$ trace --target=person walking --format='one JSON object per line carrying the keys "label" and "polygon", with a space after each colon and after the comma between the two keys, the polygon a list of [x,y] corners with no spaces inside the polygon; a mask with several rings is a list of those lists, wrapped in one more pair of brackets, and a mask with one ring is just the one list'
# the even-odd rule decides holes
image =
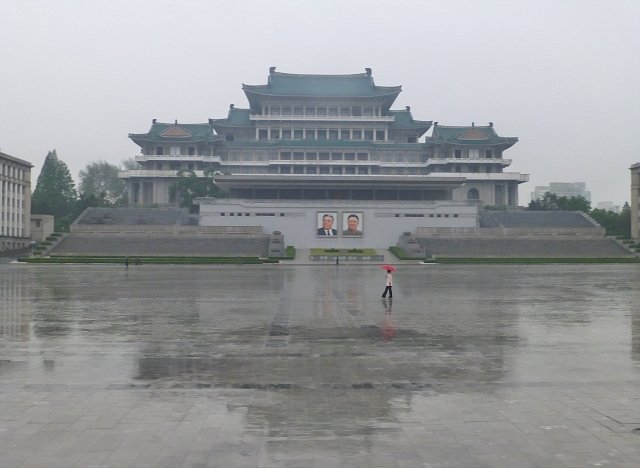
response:
{"label": "person walking", "polygon": [[393,296],[392,288],[393,284],[392,270],[388,269],[386,271],[386,278],[385,289],[382,295],[382,298],[386,298],[388,292],[390,300]]}

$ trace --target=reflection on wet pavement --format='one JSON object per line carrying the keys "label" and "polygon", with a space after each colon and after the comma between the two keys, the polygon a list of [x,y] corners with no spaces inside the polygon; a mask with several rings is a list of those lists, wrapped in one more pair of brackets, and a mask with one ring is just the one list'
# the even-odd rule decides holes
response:
{"label": "reflection on wet pavement", "polygon": [[635,466],[640,456],[640,438],[632,431],[640,425],[640,269],[636,266],[407,266],[394,275],[394,300],[379,299],[380,271],[373,266],[312,267],[283,265],[242,267],[145,266],[127,270],[118,266],[36,266],[0,265],[0,466],[164,466],[185,467],[208,466],[409,466]]}

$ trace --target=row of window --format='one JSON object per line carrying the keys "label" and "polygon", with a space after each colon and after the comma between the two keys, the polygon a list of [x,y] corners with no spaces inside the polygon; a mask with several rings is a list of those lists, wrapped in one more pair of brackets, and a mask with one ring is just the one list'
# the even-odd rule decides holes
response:
{"label": "row of window", "polygon": [[382,112],[379,107],[363,106],[338,107],[328,106],[291,106],[273,105],[271,106],[263,106],[262,111],[263,115],[281,116],[300,116],[337,117],[342,116],[346,117],[355,116],[381,116]]}
{"label": "row of window", "polygon": [[[387,141],[387,132],[384,130],[380,130],[356,128],[315,128],[311,129],[307,128],[303,129],[279,128],[258,128],[257,140],[300,140],[304,139],[311,140],[335,140],[378,141]],[[408,142],[417,142],[417,137],[409,137],[414,140]]]}
{"label": "row of window", "polygon": [[[463,151],[460,149],[455,149],[452,154],[454,158],[466,158],[477,159],[481,158],[480,153],[481,155],[481,149],[470,149],[463,155]],[[490,149],[484,151],[484,158],[489,159],[493,158],[493,151]]]}
{"label": "row of window", "polygon": [[452,167],[448,166],[442,167],[437,166],[433,168],[433,173],[440,172],[449,173],[453,172],[458,173],[503,173],[503,167],[497,167],[490,165],[456,165]]}
{"label": "row of window", "polygon": [[2,163],[0,166],[0,174],[8,177],[17,178],[22,180],[25,174],[25,170],[15,166],[8,164]]}

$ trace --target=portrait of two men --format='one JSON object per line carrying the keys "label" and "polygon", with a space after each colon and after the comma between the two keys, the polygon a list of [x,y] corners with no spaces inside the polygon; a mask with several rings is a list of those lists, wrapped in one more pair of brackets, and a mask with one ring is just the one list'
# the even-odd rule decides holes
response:
{"label": "portrait of two men", "polygon": [[[341,212],[341,218],[339,218],[337,212],[318,212],[317,219],[318,224],[317,231],[317,236],[337,236],[340,234],[343,236],[363,236],[363,212]],[[341,219],[341,225],[337,224],[339,219]],[[339,227],[341,228],[339,232]]]}

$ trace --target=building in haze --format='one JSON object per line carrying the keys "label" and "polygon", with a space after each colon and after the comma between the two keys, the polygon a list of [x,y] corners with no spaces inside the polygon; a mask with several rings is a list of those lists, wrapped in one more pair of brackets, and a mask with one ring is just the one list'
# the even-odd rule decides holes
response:
{"label": "building in haze", "polygon": [[194,124],[153,122],[147,133],[128,135],[141,149],[141,155],[135,157],[141,168],[121,172],[120,177],[126,180],[131,204],[170,206],[178,204],[178,197],[169,190],[181,171],[193,171],[199,178],[211,173],[218,184],[234,198],[250,200],[294,200],[469,201],[482,205],[518,206],[518,184],[528,181],[528,175],[504,171],[512,162],[504,157],[504,152],[518,141],[517,137],[499,137],[492,123],[485,125],[448,126],[414,119],[410,108],[391,109],[402,87],[375,85],[370,68],[363,73],[347,75],[310,75],[279,73],[272,66],[266,85],[242,85],[249,104],[245,109],[230,105],[227,117]]}
{"label": "building in haze", "polygon": [[30,245],[30,222],[31,200],[31,168],[33,167],[30,163],[4,153],[0,152],[0,252],[4,252],[26,248]]}
{"label": "building in haze", "polygon": [[582,197],[591,202],[591,192],[586,190],[586,182],[552,182],[547,186],[536,186],[532,195],[532,200],[538,200],[542,199],[545,193],[548,192],[556,195],[559,197],[573,198],[571,197]]}
{"label": "building in haze", "polygon": [[631,234],[633,238],[640,239],[640,163],[636,163],[630,167],[631,173],[631,202],[630,206],[631,210]]}

